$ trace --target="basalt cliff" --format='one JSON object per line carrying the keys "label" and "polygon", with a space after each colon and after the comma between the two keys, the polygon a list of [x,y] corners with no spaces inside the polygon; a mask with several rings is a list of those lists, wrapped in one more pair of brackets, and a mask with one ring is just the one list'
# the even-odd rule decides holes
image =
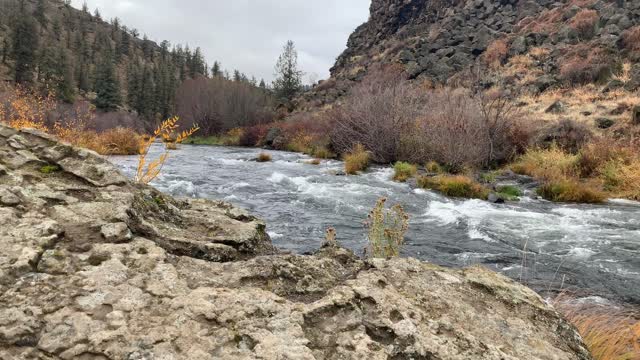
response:
{"label": "basalt cliff", "polygon": [[360,259],[338,246],[325,246],[312,255],[281,254],[271,244],[262,221],[231,205],[219,201],[174,199],[147,186],[132,183],[105,159],[89,151],[58,143],[54,138],[29,130],[19,131],[0,125],[0,359],[465,359],[591,359],[577,332],[533,291],[484,268],[448,269],[411,259]]}
{"label": "basalt cliff", "polygon": [[409,81],[416,79],[434,84],[457,84],[470,80],[468,71],[474,68],[488,87],[497,82],[536,94],[551,89],[581,84],[596,83],[607,84],[620,72],[625,63],[634,65],[628,75],[632,79],[624,83],[618,80],[610,83],[610,89],[624,88],[635,91],[640,85],[640,11],[640,2],[625,0],[372,0],[369,20],[355,30],[348,40],[347,49],[340,55],[331,71],[331,78],[322,82],[300,99],[301,108],[329,105],[342,98],[351,88],[377,69],[386,66],[401,67]]}

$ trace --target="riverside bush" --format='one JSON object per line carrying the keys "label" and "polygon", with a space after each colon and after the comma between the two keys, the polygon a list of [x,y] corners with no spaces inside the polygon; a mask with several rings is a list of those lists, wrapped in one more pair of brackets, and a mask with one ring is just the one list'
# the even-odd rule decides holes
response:
{"label": "riverside bush", "polygon": [[573,180],[567,179],[565,180],[556,180],[548,181],[538,188],[538,194],[544,198],[551,201],[558,202],[595,203],[603,203],[606,199],[606,195],[597,188],[586,183]]}
{"label": "riverside bush", "polygon": [[417,167],[415,165],[403,162],[397,162],[394,166],[394,178],[393,176],[394,181],[402,182],[406,182],[410,178],[416,175],[417,171]]}
{"label": "riverside bush", "polygon": [[490,192],[488,189],[467,176],[459,175],[440,175],[432,177],[426,176],[418,178],[418,185],[423,188],[438,191],[447,196],[465,198],[472,198],[486,200]]}
{"label": "riverside bush", "polygon": [[370,160],[370,155],[362,144],[357,144],[352,151],[345,155],[344,159],[345,165],[345,172],[350,175],[354,175],[361,171],[367,170]]}

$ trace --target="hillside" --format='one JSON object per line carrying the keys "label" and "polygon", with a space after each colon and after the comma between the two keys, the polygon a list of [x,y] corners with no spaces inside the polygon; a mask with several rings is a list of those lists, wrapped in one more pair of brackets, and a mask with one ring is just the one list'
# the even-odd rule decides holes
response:
{"label": "hillside", "polygon": [[127,27],[115,18],[108,22],[100,16],[98,10],[92,14],[86,9],[81,10],[73,8],[67,1],[53,0],[0,0],[0,44],[2,48],[0,67],[0,79],[11,85],[16,83],[41,90],[53,92],[57,99],[70,103],[78,99],[92,99],[99,109],[109,111],[120,109],[134,110],[146,120],[165,118],[172,113],[175,100],[175,90],[183,80],[209,73],[200,48],[191,51],[188,47],[174,46],[165,41],[160,45],[140,35],[138,30]]}
{"label": "hillside", "polygon": [[640,64],[626,69],[627,82],[623,83],[611,79],[623,72],[625,63],[635,64],[640,56],[640,5],[637,1],[581,0],[560,1],[472,0],[409,0],[372,0],[369,21],[356,29],[349,39],[347,49],[340,55],[331,71],[330,79],[305,96],[306,103],[314,106],[328,104],[339,98],[374,69],[382,65],[396,64],[402,66],[408,79],[427,80],[434,83],[449,83],[466,79],[468,76],[455,76],[472,67],[480,69],[489,84],[499,82],[536,94],[547,90],[591,83],[606,85],[613,89],[624,85],[627,90],[636,90],[640,84]]}

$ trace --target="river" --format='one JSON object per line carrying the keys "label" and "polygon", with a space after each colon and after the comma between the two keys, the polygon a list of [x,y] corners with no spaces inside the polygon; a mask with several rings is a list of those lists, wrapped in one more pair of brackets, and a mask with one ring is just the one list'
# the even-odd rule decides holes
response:
{"label": "river", "polygon": [[[183,145],[178,151],[172,152],[160,175],[151,185],[174,196],[222,199],[245,208],[266,221],[268,231],[275,245],[282,249],[297,253],[310,252],[322,245],[326,228],[335,227],[339,243],[361,254],[367,243],[363,223],[378,197],[387,197],[389,204],[402,204],[411,217],[403,254],[446,266],[464,266],[480,264],[522,282],[543,293],[547,291],[569,290],[596,301],[616,300],[640,304],[640,204],[628,201],[612,201],[605,205],[557,204],[525,197],[518,202],[499,205],[477,200],[454,199],[391,181],[392,168],[374,168],[359,176],[335,176],[342,166],[340,161],[324,161],[318,166],[307,164],[310,158],[302,154],[270,151],[274,161],[265,163],[251,161],[262,151],[258,149]],[[129,177],[135,173],[137,157],[110,157]],[[161,151],[161,145],[155,144],[151,154]]]}

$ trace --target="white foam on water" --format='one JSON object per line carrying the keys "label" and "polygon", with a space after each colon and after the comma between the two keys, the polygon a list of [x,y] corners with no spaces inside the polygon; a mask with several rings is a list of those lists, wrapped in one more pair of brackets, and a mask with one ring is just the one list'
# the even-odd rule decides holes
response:
{"label": "white foam on water", "polygon": [[278,172],[275,172],[271,174],[271,175],[267,180],[273,183],[274,183],[278,184],[283,182],[287,177],[287,176],[283,174]]}
{"label": "white foam on water", "polygon": [[248,162],[247,160],[237,159],[233,159],[217,158],[214,157],[210,158],[212,161],[220,163],[224,165],[236,165],[243,164]]}
{"label": "white foam on water", "polygon": [[494,242],[497,240],[495,240],[486,234],[482,233],[481,231],[476,228],[470,228],[468,232],[468,235],[470,239],[483,240],[489,242]]}
{"label": "white foam on water", "polygon": [[231,193],[239,189],[240,189],[252,186],[248,183],[244,182],[240,182],[238,183],[234,183],[226,185],[222,185],[217,187],[217,192],[223,194],[227,193]]}
{"label": "white foam on water", "polygon": [[167,192],[175,196],[187,196],[196,197],[198,194],[197,188],[192,182],[183,180],[173,180],[166,186]]}
{"label": "white foam on water", "polygon": [[276,232],[270,231],[267,232],[267,233],[271,239],[278,239],[284,237],[284,235]]}
{"label": "white foam on water", "polygon": [[623,205],[636,206],[640,207],[640,202],[638,201],[631,200],[625,199],[609,199],[608,202],[614,204]]}
{"label": "white foam on water", "polygon": [[578,248],[575,248],[571,249],[567,255],[574,260],[582,261],[590,259],[592,256],[596,254],[596,252],[590,249],[576,247]]}

